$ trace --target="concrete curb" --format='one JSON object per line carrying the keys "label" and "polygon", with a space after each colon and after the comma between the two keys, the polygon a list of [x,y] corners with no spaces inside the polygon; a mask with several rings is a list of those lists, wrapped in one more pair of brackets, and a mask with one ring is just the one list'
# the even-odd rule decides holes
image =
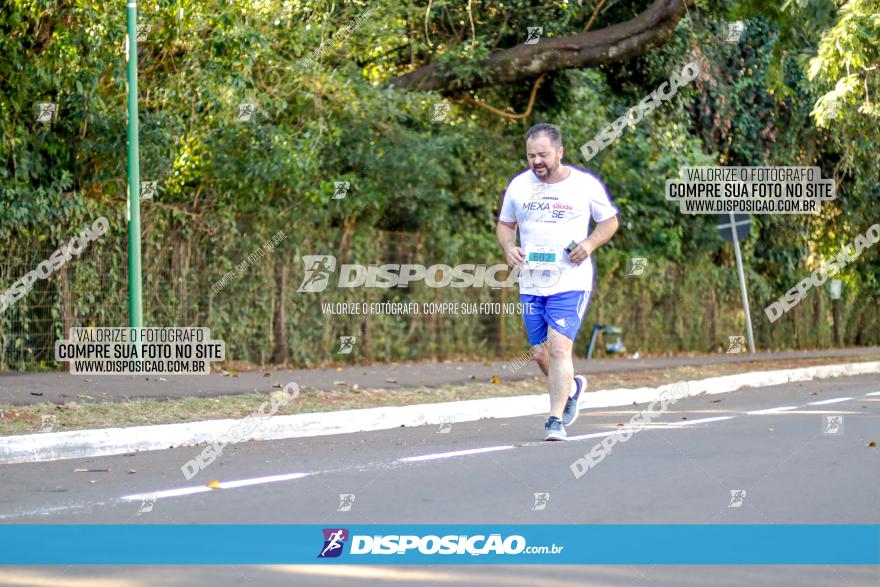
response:
{"label": "concrete curb", "polygon": [[[271,417],[240,441],[265,440],[308,437],[454,422],[473,421],[488,418],[511,418],[545,413],[548,407],[547,394],[364,409]],[[235,418],[187,423],[20,435],[0,438],[0,464],[26,463],[114,455],[211,443],[241,422]],[[771,371],[763,371],[688,381],[688,396],[731,392],[742,388],[771,386],[790,382],[874,373],[880,373],[880,362],[863,362]],[[672,391],[673,383],[654,388],[616,389],[593,392],[581,395],[580,408],[597,408],[622,406],[653,401],[665,391]]]}

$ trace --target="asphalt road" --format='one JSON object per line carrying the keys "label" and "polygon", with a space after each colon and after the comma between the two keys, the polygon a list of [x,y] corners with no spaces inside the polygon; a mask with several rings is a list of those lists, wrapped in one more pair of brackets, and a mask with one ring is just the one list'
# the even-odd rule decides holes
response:
{"label": "asphalt road", "polygon": [[[347,524],[518,523],[769,523],[880,523],[880,450],[867,445],[880,439],[880,376],[868,375],[790,384],[682,400],[625,443],[618,443],[604,460],[577,480],[569,466],[603,438],[594,435],[614,430],[642,408],[584,411],[564,443],[542,443],[542,416],[457,423],[450,428],[431,426],[228,446],[219,460],[188,482],[179,469],[201,449],[185,448],[123,456],[0,466],[0,523],[303,523],[342,526]],[[878,585],[880,574],[878,567],[833,566],[675,567],[662,565],[598,567],[170,567],[137,569],[85,567],[0,568],[0,585],[95,585],[100,578],[107,585],[229,585],[334,584],[350,580],[399,585],[447,584],[674,585]],[[110,473],[74,473],[76,468],[111,468]],[[827,417],[842,417],[842,427],[829,430]],[[208,489],[204,484],[217,479],[226,489]],[[493,449],[450,456],[444,453]],[[550,495],[537,501],[535,493]]]}
{"label": "asphalt road", "polygon": [[[468,383],[475,380],[486,382],[494,375],[510,381],[530,378],[541,374],[534,360],[519,369],[513,369],[511,360],[396,363],[288,370],[270,370],[270,377],[264,377],[265,371],[250,371],[227,376],[222,374],[145,376],[123,375],[72,375],[61,372],[28,373],[0,372],[0,403],[23,405],[47,402],[61,404],[83,395],[94,401],[123,401],[136,398],[163,398],[200,397],[273,391],[273,385],[282,386],[292,381],[302,386],[327,391],[340,389],[336,382],[344,382],[350,385],[358,384],[361,389],[382,388],[386,389]],[[574,361],[576,371],[587,374],[635,372],[663,368],[791,359],[830,358],[862,357],[880,354],[880,346],[832,350],[772,352],[749,354],[722,354],[680,355],[672,357],[645,357],[635,360],[627,358],[585,360],[581,358]]]}

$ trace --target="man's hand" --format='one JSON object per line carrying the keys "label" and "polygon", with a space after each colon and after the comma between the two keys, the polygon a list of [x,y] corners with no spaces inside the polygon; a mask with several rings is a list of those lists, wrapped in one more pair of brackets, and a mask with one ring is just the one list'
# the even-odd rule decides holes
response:
{"label": "man's hand", "polygon": [[578,243],[577,247],[569,252],[569,258],[574,264],[580,265],[584,260],[588,259],[595,249],[588,238]]}
{"label": "man's hand", "polygon": [[585,260],[590,257],[592,253],[600,247],[607,243],[616,232],[619,226],[617,215],[597,223],[595,228],[587,239],[578,243],[577,247],[569,253],[569,259],[573,262],[579,265]]}
{"label": "man's hand", "polygon": [[513,267],[518,266],[523,264],[525,260],[525,251],[521,248],[515,245],[507,247],[505,251],[506,258],[507,264]]}

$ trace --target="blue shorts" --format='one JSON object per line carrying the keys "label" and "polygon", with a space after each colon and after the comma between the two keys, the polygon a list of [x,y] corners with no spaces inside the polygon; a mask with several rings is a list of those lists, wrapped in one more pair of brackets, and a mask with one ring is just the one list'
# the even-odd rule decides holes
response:
{"label": "blue shorts", "polygon": [[540,345],[547,338],[549,326],[574,341],[578,333],[582,319],[588,307],[591,292],[579,291],[570,291],[544,296],[521,294],[520,297],[523,304],[523,316],[530,346]]}

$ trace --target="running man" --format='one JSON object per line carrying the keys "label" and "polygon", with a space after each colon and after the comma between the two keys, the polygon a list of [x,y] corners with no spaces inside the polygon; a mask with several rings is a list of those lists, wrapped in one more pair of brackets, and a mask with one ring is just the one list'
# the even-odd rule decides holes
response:
{"label": "running man", "polygon": [[[565,440],[565,426],[572,424],[578,416],[578,399],[588,383],[583,375],[574,375],[572,356],[573,344],[588,306],[593,283],[592,253],[608,241],[618,229],[617,209],[612,204],[606,187],[595,175],[583,168],[562,163],[564,151],[560,129],[552,124],[537,124],[525,134],[526,150],[529,167],[517,173],[510,181],[505,192],[496,229],[497,240],[504,252],[508,264],[521,269],[519,284],[526,331],[534,358],[549,381],[550,412],[545,424],[545,440]],[[589,226],[591,217],[596,223],[592,233]],[[516,243],[517,226],[520,233],[520,247]]]}

